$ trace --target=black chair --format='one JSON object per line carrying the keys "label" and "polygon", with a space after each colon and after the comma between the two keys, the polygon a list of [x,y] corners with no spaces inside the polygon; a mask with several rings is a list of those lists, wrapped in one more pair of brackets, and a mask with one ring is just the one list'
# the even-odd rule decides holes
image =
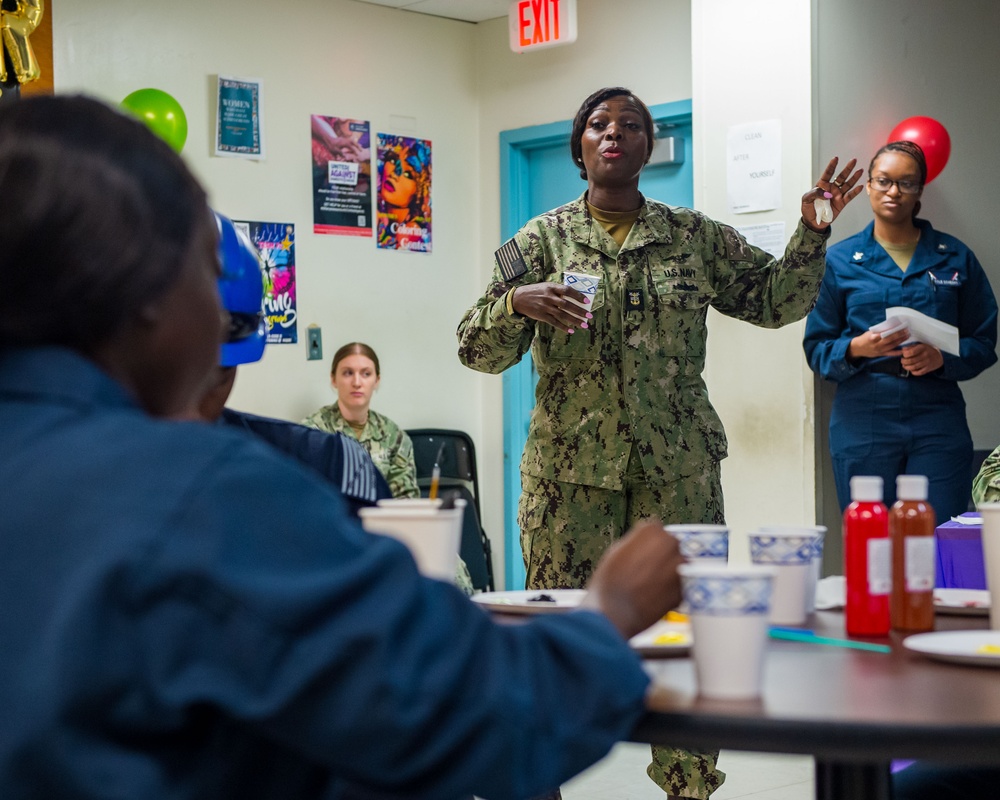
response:
{"label": "black chair", "polygon": [[439,496],[453,490],[467,503],[464,517],[460,554],[469,569],[473,585],[477,590],[493,591],[495,587],[490,543],[481,525],[481,511],[475,449],[470,437],[462,431],[442,429],[415,429],[406,431],[413,443],[418,482],[423,497],[429,495],[434,464],[440,452]]}

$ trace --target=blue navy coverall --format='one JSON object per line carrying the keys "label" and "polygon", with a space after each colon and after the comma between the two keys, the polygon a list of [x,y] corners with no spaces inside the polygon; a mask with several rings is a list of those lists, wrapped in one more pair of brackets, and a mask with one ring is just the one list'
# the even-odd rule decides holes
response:
{"label": "blue navy coverall", "polygon": [[520,800],[562,783],[628,734],[641,713],[648,680],[638,659],[604,615],[582,610],[514,626],[496,624],[450,583],[421,578],[405,545],[364,531],[324,480],[262,443],[221,426],[153,420],[110,377],[76,354],[59,348],[0,349],[0,795],[4,800],[102,798],[241,798],[337,798],[343,780],[435,800],[474,794]]}
{"label": "blue navy coverall", "polygon": [[[828,248],[826,270],[817,302],[807,321],[803,348],[811,368],[822,377],[838,384],[831,415],[830,447],[841,510],[850,503],[849,479],[858,474],[882,476],[887,506],[895,502],[895,478],[900,474],[921,474],[929,477],[929,500],[940,522],[967,510],[971,489],[972,442],[966,419],[965,403],[957,381],[971,379],[997,361],[997,303],[985,272],[971,250],[954,237],[935,230],[926,220],[915,220],[922,233],[905,274],[873,237],[874,222],[861,232]],[[909,376],[899,368],[899,358],[847,359],[847,348],[852,338],[885,320],[888,306],[907,306],[959,329],[960,355],[943,353],[944,365],[934,373],[919,377]]]}
{"label": "blue navy coverall", "polygon": [[378,500],[392,497],[388,483],[376,467],[369,454],[353,437],[337,432],[327,432],[283,420],[259,416],[224,407],[220,422],[249,432],[313,469],[340,491],[350,511],[357,517],[360,508],[374,506]]}

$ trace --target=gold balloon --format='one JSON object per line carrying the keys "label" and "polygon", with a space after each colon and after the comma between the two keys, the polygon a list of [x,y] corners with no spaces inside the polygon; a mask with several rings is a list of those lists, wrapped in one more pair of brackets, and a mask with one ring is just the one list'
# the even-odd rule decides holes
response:
{"label": "gold balloon", "polygon": [[[0,30],[4,47],[10,57],[18,83],[25,83],[36,80],[40,75],[40,68],[30,43],[29,36],[37,27],[42,17],[44,8],[44,0],[17,0],[15,10],[0,10]],[[7,82],[7,73],[4,60],[0,57],[0,82]]]}

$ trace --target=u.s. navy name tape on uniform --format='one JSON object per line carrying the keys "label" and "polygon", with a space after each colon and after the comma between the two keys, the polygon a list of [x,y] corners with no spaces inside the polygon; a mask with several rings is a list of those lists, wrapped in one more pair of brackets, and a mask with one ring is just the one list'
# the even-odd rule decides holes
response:
{"label": "u.s. navy name tape on uniform", "polygon": [[[638,519],[655,514],[665,522],[723,522],[724,514],[719,462],[727,453],[727,438],[701,376],[705,365],[707,308],[763,327],[776,328],[803,318],[813,305],[823,276],[826,236],[798,224],[781,260],[749,244],[736,230],[689,209],[672,207],[647,198],[621,247],[588,213],[584,197],[532,219],[497,252],[494,273],[485,294],[466,314],[458,327],[459,357],[468,367],[497,374],[518,362],[530,348],[539,377],[528,437],[520,465],[523,488],[519,511],[529,588],[582,587],[603,551]],[[516,287],[545,281],[562,282],[564,270],[602,276],[591,306],[593,319],[570,335],[512,312],[509,293]],[[716,753],[691,753],[671,748],[655,748],[649,775],[670,794],[706,799],[725,777],[715,769]]]}

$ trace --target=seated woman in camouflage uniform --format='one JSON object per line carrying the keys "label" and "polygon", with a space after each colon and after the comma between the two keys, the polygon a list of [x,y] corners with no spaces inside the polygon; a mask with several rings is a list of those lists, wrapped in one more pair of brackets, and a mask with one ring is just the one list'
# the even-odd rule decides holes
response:
{"label": "seated woman in camouflage uniform", "polygon": [[[771,329],[803,319],[814,303],[823,273],[828,222],[819,222],[815,201],[828,201],[833,218],[862,190],[853,159],[837,174],[837,159],[831,160],[816,185],[801,198],[802,218],[780,260],[751,245],[734,229],[690,209],[671,207],[641,195],[638,180],[654,146],[654,123],[648,108],[625,87],[598,90],[584,101],[573,120],[570,145],[573,160],[588,188],[580,198],[529,221],[496,254],[493,278],[482,298],[467,312],[458,329],[460,359],[473,369],[499,374],[530,351],[538,374],[535,405],[520,469],[523,489],[518,516],[529,589],[582,588],[602,553],[637,519],[653,515],[668,523],[725,522],[719,465],[727,446],[721,422],[710,402],[702,375],[705,364],[708,308]],[[707,798],[725,777],[716,768],[716,753],[654,748],[649,774],[670,796]],[[601,277],[593,299],[564,284],[567,271]]]}
{"label": "seated woman in camouflage uniform", "polygon": [[339,432],[353,435],[370,454],[376,466],[386,479],[394,497],[420,498],[411,440],[407,434],[389,418],[370,409],[372,395],[380,382],[380,367],[378,357],[372,348],[360,342],[352,342],[341,347],[334,355],[331,368],[331,383],[338,396],[337,402],[322,408],[303,420],[302,424],[329,432]]}
{"label": "seated woman in camouflage uniform", "polygon": [[[394,498],[420,498],[412,443],[406,432],[390,419],[370,409],[371,398],[380,381],[380,367],[378,357],[372,348],[364,343],[353,342],[343,346],[335,353],[331,368],[331,383],[338,396],[337,403],[321,408],[305,419],[301,424],[328,432],[338,432],[354,436],[369,453],[380,473],[385,477]],[[471,576],[464,561],[459,558],[455,579],[455,584],[470,596],[474,591]]]}

